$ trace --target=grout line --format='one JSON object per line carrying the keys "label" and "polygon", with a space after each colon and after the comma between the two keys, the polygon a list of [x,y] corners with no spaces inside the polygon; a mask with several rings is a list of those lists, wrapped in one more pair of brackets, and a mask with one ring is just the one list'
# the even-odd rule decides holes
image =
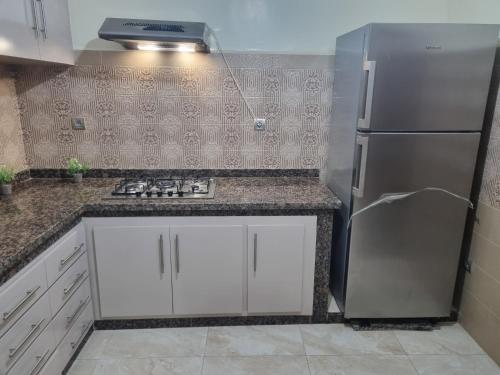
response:
{"label": "grout line", "polygon": [[299,331],[302,343],[303,351],[304,349],[304,354],[306,361],[308,369],[310,375],[312,374],[310,365],[308,355],[307,357],[307,353],[305,345],[304,338],[301,325],[297,325],[297,327]]}
{"label": "grout line", "polygon": [[418,370],[412,359],[408,354],[407,356],[406,356],[412,367],[415,371],[416,374],[419,375],[421,374]]}

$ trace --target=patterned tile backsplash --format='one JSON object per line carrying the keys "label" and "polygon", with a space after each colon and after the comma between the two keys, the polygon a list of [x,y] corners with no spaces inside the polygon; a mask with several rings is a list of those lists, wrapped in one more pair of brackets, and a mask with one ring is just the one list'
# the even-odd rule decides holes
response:
{"label": "patterned tile backsplash", "polygon": [[[480,195],[480,199],[483,203],[500,209],[500,93],[497,98],[495,111],[488,147],[487,155],[482,182],[482,186]],[[499,54],[499,59],[494,71],[497,77],[497,80],[500,81],[500,51]]]}
{"label": "patterned tile backsplash", "polygon": [[6,66],[0,66],[0,166],[5,165],[14,168],[16,172],[22,171],[28,168],[26,161],[23,142],[21,126],[19,118],[14,79],[13,73]]}
{"label": "patterned tile backsplash", "polygon": [[[26,66],[18,69],[17,90],[27,160],[31,168],[63,168],[68,157],[77,157],[95,168],[220,168],[322,168],[325,162],[328,131],[332,118],[333,56],[258,55],[229,55],[229,61],[245,96],[257,117],[266,117],[266,131],[255,131],[252,118],[228,70],[217,55],[152,54],[137,52],[89,52],[81,55],[79,65],[72,67],[46,66]],[[83,117],[86,123],[86,130],[71,130],[71,117]]]}

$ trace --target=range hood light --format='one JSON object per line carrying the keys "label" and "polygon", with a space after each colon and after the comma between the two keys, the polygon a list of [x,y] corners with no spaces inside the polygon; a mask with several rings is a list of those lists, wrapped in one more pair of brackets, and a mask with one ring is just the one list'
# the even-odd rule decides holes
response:
{"label": "range hood light", "polygon": [[194,44],[186,43],[182,43],[175,45],[170,46],[166,46],[158,44],[144,43],[138,43],[136,46],[137,49],[143,51],[164,51],[187,52],[196,52],[196,47]]}

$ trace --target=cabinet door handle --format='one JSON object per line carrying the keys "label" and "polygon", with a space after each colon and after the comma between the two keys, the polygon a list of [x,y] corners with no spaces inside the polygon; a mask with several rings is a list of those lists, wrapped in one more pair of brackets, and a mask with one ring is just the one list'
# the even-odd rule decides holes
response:
{"label": "cabinet door handle", "polygon": [[33,23],[32,29],[34,30],[34,34],[36,39],[38,39],[39,35],[38,24],[36,9],[35,0],[31,0],[31,7]]}
{"label": "cabinet door handle", "polygon": [[72,350],[74,350],[84,337],[86,333],[88,328],[91,326],[92,322],[93,321],[91,321],[86,324],[82,325],[82,332],[78,339],[74,342],[71,342],[70,345]]}
{"label": "cabinet door handle", "polygon": [[179,252],[179,239],[177,234],[176,233],[174,241],[175,249],[175,259],[176,273],[178,274],[180,271],[180,265]]}
{"label": "cabinet door handle", "polygon": [[47,32],[45,16],[44,5],[42,0],[37,0],[40,6],[40,12],[42,20],[42,28],[41,26],[40,31],[42,34],[44,39],[47,39]]}
{"label": "cabinet door handle", "polygon": [[50,351],[50,349],[48,349],[43,355],[34,357],[37,359],[37,360],[35,364],[28,374],[29,375],[36,375],[39,373],[43,366],[40,366],[44,363],[46,358]]}
{"label": "cabinet door handle", "polygon": [[63,267],[73,258],[80,252],[84,245],[84,243],[81,243],[79,246],[75,247],[74,246],[74,251],[67,257],[60,260],[60,264],[61,268]]}
{"label": "cabinet door handle", "polygon": [[68,317],[66,317],[67,322],[67,326],[71,325],[73,322],[78,316],[83,309],[88,303],[89,302],[89,298],[88,296],[85,300],[81,300],[79,305],[72,315]]}
{"label": "cabinet door handle", "polygon": [[16,357],[19,353],[22,348],[26,345],[29,340],[39,329],[45,320],[46,319],[41,319],[38,323],[32,324],[30,329],[28,333],[17,346],[13,348],[9,348],[9,353],[8,355],[9,359]]}
{"label": "cabinet door handle", "polygon": [[159,250],[160,269],[160,274],[164,274],[165,273],[164,254],[164,245],[163,236],[161,233],[159,243],[160,243]]}
{"label": "cabinet door handle", "polygon": [[6,321],[8,320],[18,313],[22,308],[36,293],[36,292],[42,287],[38,286],[37,287],[27,290],[26,293],[25,297],[20,300],[11,310],[3,313],[3,320]]}
{"label": "cabinet door handle", "polygon": [[254,273],[256,273],[257,269],[257,241],[258,237],[257,233],[254,233],[254,249],[253,265]]}
{"label": "cabinet door handle", "polygon": [[78,274],[77,275],[75,279],[68,287],[64,288],[63,292],[65,296],[72,292],[72,291],[76,286],[84,277],[86,275],[86,271],[84,271]]}

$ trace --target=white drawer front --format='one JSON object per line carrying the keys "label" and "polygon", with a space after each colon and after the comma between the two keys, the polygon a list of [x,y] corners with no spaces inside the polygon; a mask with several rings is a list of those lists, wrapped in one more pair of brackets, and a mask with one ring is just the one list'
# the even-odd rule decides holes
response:
{"label": "white drawer front", "polygon": [[52,325],[54,329],[54,336],[57,344],[58,344],[84,311],[88,304],[92,304],[90,294],[89,280],[87,278],[84,282],[72,296],[54,318]]}
{"label": "white drawer front", "polygon": [[88,263],[86,253],[83,253],[78,259],[56,282],[49,290],[48,292],[53,315],[56,315],[59,310],[79,287],[88,276]]}
{"label": "white drawer front", "polygon": [[86,249],[84,240],[81,237],[77,226],[77,228],[71,231],[54,245],[54,249],[49,253],[45,261],[47,273],[47,277],[49,286],[53,284],[76,260]]}
{"label": "white drawer front", "polygon": [[[50,326],[49,326],[28,349],[22,357],[11,369],[8,373],[8,375],[38,375],[41,371],[41,370],[47,362],[55,348],[54,340]],[[53,375],[58,375],[55,372]]]}
{"label": "white drawer front", "polygon": [[0,288],[0,337],[2,337],[7,331],[38,299],[44,293],[47,288],[46,276],[43,262],[39,261],[32,267],[23,272],[20,277],[17,278],[12,282]]}
{"label": "white drawer front", "polygon": [[91,304],[88,304],[83,311],[69,331],[58,347],[58,354],[62,363],[67,364],[73,354],[81,342],[92,325],[94,320],[92,307]]}
{"label": "white drawer front", "polygon": [[0,340],[0,373],[5,373],[7,369],[19,360],[30,345],[40,334],[49,323],[51,318],[49,302],[47,294],[45,294],[24,314]]}
{"label": "white drawer front", "polygon": [[56,350],[49,359],[43,367],[38,374],[35,371],[33,375],[57,375],[61,375],[62,372],[66,364],[62,362],[57,350]]}

